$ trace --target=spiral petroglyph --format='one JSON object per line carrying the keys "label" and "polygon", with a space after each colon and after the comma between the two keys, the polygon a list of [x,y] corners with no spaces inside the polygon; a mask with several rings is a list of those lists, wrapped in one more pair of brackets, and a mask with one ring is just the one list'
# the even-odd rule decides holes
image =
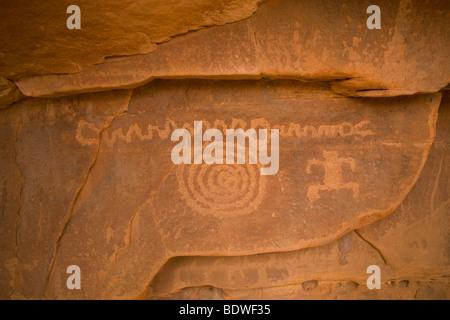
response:
{"label": "spiral petroglyph", "polygon": [[258,165],[216,164],[209,165],[203,164],[194,164],[188,165],[182,164],[177,167],[177,177],[179,189],[182,197],[190,208],[199,213],[205,214],[234,215],[248,214],[256,210],[263,200],[265,192],[266,177],[260,175]]}

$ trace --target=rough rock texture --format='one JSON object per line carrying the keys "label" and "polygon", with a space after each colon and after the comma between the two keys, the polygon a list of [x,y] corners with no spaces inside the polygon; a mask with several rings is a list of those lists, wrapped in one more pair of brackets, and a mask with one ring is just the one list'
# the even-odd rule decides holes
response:
{"label": "rough rock texture", "polygon": [[[373,2],[348,0],[338,2],[295,0],[108,1],[108,6],[81,0],[82,30],[66,30],[66,8],[73,2],[52,0],[40,3],[21,0],[0,2],[0,279],[0,299],[261,299],[450,299],[450,152],[450,49],[450,2],[443,0],[380,0],[382,30],[366,29],[366,9]],[[279,129],[279,170],[273,175],[260,175],[270,165],[258,160],[256,164],[221,164],[173,164],[171,133],[179,127],[194,135],[194,121],[202,121],[203,131],[215,127],[226,138],[226,128]],[[368,290],[366,268],[374,263],[382,269],[382,290]],[[68,265],[81,266],[82,290],[67,290]],[[273,155],[273,132],[265,142],[258,130],[257,136]]]}
{"label": "rough rock texture", "polygon": [[[6,181],[21,181],[20,188],[13,184],[3,194],[20,197],[19,207],[6,216],[15,227],[3,243],[11,243],[5,252],[4,269],[8,271],[2,290],[15,298],[145,298],[154,275],[172,257],[191,255],[244,255],[267,252],[296,250],[328,243],[354,229],[364,226],[388,215],[401,203],[419,176],[435,135],[435,125],[440,94],[384,99],[351,99],[338,97],[323,84],[305,84],[295,81],[178,81],[160,80],[137,90],[75,96],[67,98],[26,100],[2,113],[6,144],[10,150],[3,161],[13,169],[6,171]],[[217,128],[278,128],[280,132],[280,171],[274,176],[260,176],[261,165],[174,165],[169,155],[175,143],[169,140],[171,131],[179,126],[191,130],[194,120],[203,120],[205,131],[212,123]],[[65,269],[74,262],[89,273],[83,275],[83,291],[68,291],[65,287]],[[354,246],[374,256],[360,238]],[[332,244],[328,255],[340,255]],[[275,270],[265,281],[280,275]]]}
{"label": "rough rock texture", "polygon": [[385,219],[365,228],[359,230],[360,234],[382,252],[386,259],[396,270],[394,277],[405,275],[417,276],[421,274],[448,275],[450,271],[450,177],[450,95],[447,90],[440,108],[437,134],[425,167],[421,173],[421,177],[406,199],[402,203],[395,213]]}
{"label": "rough rock texture", "polygon": [[183,288],[190,287],[210,286],[230,290],[252,289],[272,287],[279,287],[294,284],[299,284],[317,279],[321,281],[329,281],[342,280],[363,282],[367,277],[365,271],[369,265],[374,264],[385,267],[385,263],[379,252],[358,236],[354,231],[328,245],[283,253],[271,253],[238,257],[177,257],[168,261],[154,279],[147,293],[148,298],[164,296],[177,291]]}
{"label": "rough rock texture", "polygon": [[[84,119],[96,124],[100,130],[107,127],[114,118],[124,111],[128,104],[131,92],[117,92],[66,98],[57,101],[27,100],[19,103],[13,108],[1,111],[0,117],[2,140],[1,184],[2,196],[1,208],[2,216],[1,233],[1,270],[2,280],[0,285],[2,297],[9,296],[13,298],[43,298],[49,269],[61,236],[73,212],[73,207],[95,161],[99,146],[98,143],[83,147],[74,139],[77,129],[77,122]],[[91,137],[97,140],[98,136]]]}
{"label": "rough rock texture", "polygon": [[0,77],[0,109],[6,108],[7,107],[14,102],[19,101],[23,96],[14,83],[4,78]]}
{"label": "rough rock texture", "polygon": [[425,280],[411,281],[407,280],[393,281],[389,281],[383,284],[383,290],[368,290],[365,284],[361,284],[351,281],[330,281],[310,282],[279,287],[234,290],[222,289],[211,287],[197,287],[187,288],[168,297],[163,297],[162,299],[173,298],[171,299],[196,300],[208,300],[212,299],[217,300],[223,299],[244,300],[249,299],[253,300],[257,299],[272,300],[282,299],[319,300],[325,299],[330,300],[369,299],[369,300],[380,299],[385,300],[389,299],[396,300],[448,300],[450,297],[450,284],[448,279],[441,280]]}
{"label": "rough rock texture", "polygon": [[[186,1],[178,0],[173,1],[157,0],[110,0],[106,3],[84,0],[73,1],[49,0],[42,2],[32,2],[25,0],[5,0],[0,3],[0,49],[0,76],[12,78],[35,75],[78,72],[95,64],[102,63],[107,57],[146,54],[157,49],[157,44],[170,40],[174,36],[213,25],[219,25],[245,19],[256,11],[259,0],[223,0],[219,1],[209,0]],[[66,21],[70,15],[66,13],[66,8],[73,4],[79,5],[81,12],[81,30],[67,30]]]}
{"label": "rough rock texture", "polygon": [[[168,261],[153,280],[147,293],[147,298],[226,299],[367,299],[450,299],[450,282],[448,278],[450,271],[450,260],[449,239],[450,221],[448,217],[450,210],[450,161],[448,151],[450,147],[450,95],[445,95],[439,111],[439,120],[437,126],[437,135],[426,164],[418,181],[399,208],[386,218],[350,233],[329,245],[283,253],[272,253],[239,257],[177,257]],[[366,267],[374,263],[381,267],[383,285],[381,290],[368,290],[365,284],[367,278]],[[305,289],[303,283],[307,284],[312,281],[318,281],[318,286],[312,290]]]}
{"label": "rough rock texture", "polygon": [[109,59],[103,63],[76,74],[25,78],[17,82],[23,93],[29,96],[52,96],[138,86],[155,78],[219,78],[223,79],[262,78],[296,78],[306,80],[336,80],[331,87],[339,94],[354,96],[392,96],[422,92],[436,92],[450,83],[450,50],[448,40],[450,36],[450,4],[447,0],[419,1],[380,1],[376,4],[382,9],[382,30],[368,30],[366,25],[368,1],[351,0],[337,3],[328,1],[271,0],[261,4],[259,10],[247,20],[228,25],[210,28],[189,34],[162,45],[155,51],[146,55]]}

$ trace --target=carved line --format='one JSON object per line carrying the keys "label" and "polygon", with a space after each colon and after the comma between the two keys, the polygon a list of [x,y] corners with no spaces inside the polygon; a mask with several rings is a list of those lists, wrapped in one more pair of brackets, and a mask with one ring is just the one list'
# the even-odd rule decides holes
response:
{"label": "carved line", "polygon": [[262,203],[265,192],[266,180],[265,176],[260,176],[258,165],[228,165],[224,164],[202,165],[185,165],[183,164],[178,166],[176,174],[180,193],[190,208],[197,212],[204,214],[236,215],[252,213]]}
{"label": "carved line", "polygon": [[[288,126],[284,125],[271,125],[266,119],[261,118],[251,120],[249,128],[258,129],[279,129],[281,137],[310,137],[314,138],[325,137],[341,137],[358,136],[363,137],[376,134],[364,127],[371,123],[370,120],[362,120],[354,125],[348,122],[344,122],[340,124],[314,126],[310,125],[303,125],[291,122]],[[161,127],[149,124],[145,129],[146,133],[138,124],[132,124],[124,134],[122,127],[109,133],[104,131],[103,138],[106,144],[111,148],[117,141],[122,141],[127,143],[131,143],[133,135],[141,141],[146,141],[151,140],[156,136],[162,139],[169,139],[171,132],[176,129],[180,128],[173,119],[166,119],[165,125]],[[247,122],[241,119],[232,119],[232,123],[227,125],[225,121],[221,120],[215,120],[213,125],[208,121],[202,120],[204,130],[215,128],[221,130],[224,134],[227,129],[247,128]],[[96,137],[100,130],[92,123],[81,120],[78,125],[76,134],[76,138],[83,146],[95,144],[97,140],[84,137],[82,133],[86,130],[92,130]],[[193,123],[184,123],[181,127],[190,131],[192,136],[194,134]]]}

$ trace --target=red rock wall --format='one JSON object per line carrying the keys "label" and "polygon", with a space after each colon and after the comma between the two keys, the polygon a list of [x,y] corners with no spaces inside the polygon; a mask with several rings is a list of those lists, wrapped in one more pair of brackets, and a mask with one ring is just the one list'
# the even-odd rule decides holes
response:
{"label": "red rock wall", "polygon": [[[66,3],[49,1],[38,8],[25,1],[0,3],[0,128],[0,299],[448,299],[450,294],[449,197],[450,60],[448,47],[450,12],[448,1],[381,1],[382,29],[370,31],[366,26],[368,2],[347,0],[342,2],[277,0],[257,1],[201,1],[197,3],[144,1],[113,1],[107,10],[88,1],[79,1],[83,17],[81,30],[65,29]],[[260,153],[256,163],[230,164],[173,164],[171,151],[177,143],[170,135],[181,127],[194,137],[194,121],[202,121],[203,130],[219,129],[226,143],[227,129],[279,130],[279,164],[271,175],[262,175],[264,165]],[[68,266],[78,265],[82,273],[81,289],[70,290],[66,285]],[[370,264],[381,269],[381,289],[369,290],[366,284]],[[268,147],[273,155],[275,136],[271,133]],[[29,25],[17,23],[27,17]]]}

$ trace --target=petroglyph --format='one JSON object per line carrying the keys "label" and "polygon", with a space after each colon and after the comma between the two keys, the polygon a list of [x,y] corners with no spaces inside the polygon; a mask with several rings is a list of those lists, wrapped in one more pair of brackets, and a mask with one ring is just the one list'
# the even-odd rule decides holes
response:
{"label": "petroglyph", "polygon": [[79,141],[83,146],[88,145],[94,145],[98,142],[96,138],[92,138],[86,137],[83,135],[86,133],[91,133],[93,137],[97,137],[100,131],[100,129],[95,126],[95,124],[88,122],[84,120],[80,120],[77,127],[76,136],[77,141]]}
{"label": "petroglyph", "polygon": [[232,165],[222,164],[202,165],[194,164],[188,165],[182,164],[178,166],[176,174],[178,183],[178,188],[182,197],[186,202],[190,208],[199,213],[205,214],[234,215],[248,214],[256,210],[263,200],[266,188],[266,178],[258,173],[260,169],[258,165]]}
{"label": "petroglyph", "polygon": [[[23,261],[6,281],[13,281],[15,294],[38,298],[130,298],[143,296],[158,270],[174,256],[238,256],[321,247],[347,233],[385,217],[401,204],[419,176],[435,136],[435,124],[441,95],[419,95],[389,99],[359,99],[337,98],[310,92],[309,84],[265,81],[156,81],[134,91],[129,103],[123,96],[129,92],[116,92],[51,99],[26,99],[4,112],[3,138],[9,137],[5,149],[3,181],[9,182],[3,193],[20,194],[20,179],[15,179],[15,166],[20,163],[27,188],[23,187],[20,232],[5,243],[14,256],[17,240],[21,248],[19,256]],[[194,136],[194,121],[203,121],[203,129],[214,128],[226,134],[226,129],[280,130],[279,170],[276,175],[266,176],[259,174],[263,163],[251,163],[246,149],[245,164],[237,163],[237,153],[234,164],[205,162],[204,154],[216,158],[215,150],[207,149],[213,141],[202,139],[203,163],[175,165],[171,160],[171,151],[177,143],[170,138],[175,129],[185,127]],[[61,277],[75,259],[80,268],[89,267],[93,272],[84,272],[85,289],[74,292],[61,285]],[[44,236],[45,231],[54,229],[50,220],[61,216],[60,212],[70,212],[70,223],[65,215],[53,222],[65,227],[54,235]],[[16,225],[17,209],[12,207],[4,229]],[[23,120],[21,132],[17,137],[11,123]],[[45,249],[40,253],[25,244],[30,241]],[[27,265],[38,266],[36,274],[27,274]],[[347,266],[351,264],[349,256],[341,258],[338,251],[337,265],[346,258]],[[51,273],[48,268],[48,256],[54,256]],[[23,283],[37,283],[31,291]],[[251,270],[241,275],[250,279]],[[242,277],[236,272],[225,277]],[[446,195],[436,192],[436,199]],[[38,214],[42,201],[42,218]],[[4,261],[12,258],[6,253]],[[273,281],[273,272],[267,278]]]}
{"label": "petroglyph", "polygon": [[290,123],[287,127],[284,125],[277,125],[272,128],[280,130],[280,136],[293,137],[293,136],[301,138],[302,137],[307,137],[309,136],[314,138],[323,137],[337,137],[358,136],[363,137],[376,134],[372,131],[367,129],[364,130],[365,127],[370,124],[370,120],[362,120],[358,123],[354,124],[354,125],[348,122],[344,122],[339,124],[331,125],[321,125],[317,127],[310,125],[303,125],[294,123]]}
{"label": "petroglyph", "polygon": [[[258,208],[264,198],[266,187],[266,177],[259,174],[263,163],[251,164],[227,164],[219,163],[207,164],[194,161],[194,164],[181,164],[177,166],[176,175],[179,191],[182,199],[186,201],[187,205],[197,213],[206,214],[229,215],[238,215],[251,213]],[[201,160],[201,154],[197,155]]]}
{"label": "petroglyph", "polygon": [[338,152],[334,151],[323,151],[324,161],[313,159],[308,161],[306,170],[310,175],[312,166],[319,165],[323,166],[325,171],[323,182],[323,184],[316,184],[308,186],[307,196],[311,204],[320,198],[319,191],[324,190],[326,191],[331,190],[335,190],[348,189],[353,191],[353,197],[359,196],[359,184],[352,182],[343,182],[342,173],[342,166],[345,162],[350,165],[352,171],[356,171],[356,161],[351,158],[340,158]]}
{"label": "petroglyph", "polygon": [[[266,178],[260,175],[261,163],[256,164],[225,164],[221,163],[201,164],[201,157],[199,162],[194,161],[193,164],[180,164],[176,172],[179,192],[190,208],[199,213],[205,214],[234,215],[247,214],[256,210],[263,200],[265,192]],[[307,124],[291,123],[287,125],[273,125],[264,118],[258,118],[248,121],[234,118],[230,121],[216,120],[212,123],[206,120],[201,121],[204,131],[215,128],[225,134],[227,129],[278,129],[280,137],[295,138],[313,138],[364,137],[376,134],[370,128],[371,121],[367,120],[361,120],[355,123],[345,122],[334,124],[311,125]],[[107,146],[112,147],[118,142],[131,143],[135,138],[139,141],[149,141],[156,138],[164,140],[170,140],[171,132],[180,128],[185,129],[193,135],[195,134],[193,122],[184,122],[181,126],[173,119],[166,118],[164,125],[160,126],[152,124],[143,127],[135,123],[130,125],[126,131],[120,128],[104,133],[103,138]],[[351,182],[342,183],[342,164],[348,162],[354,171],[355,163],[353,159],[343,159],[338,157],[338,153],[324,151],[325,161],[309,160],[306,173],[311,173],[311,165],[323,165],[325,169],[324,183],[309,186],[307,196],[310,202],[314,202],[320,198],[319,191],[348,189],[352,190],[355,197],[359,194],[359,185]],[[76,138],[83,145],[95,144],[99,130],[94,124],[81,120],[78,125]]]}
{"label": "petroglyph", "polygon": [[[376,134],[369,127],[371,120],[361,120],[356,123],[345,122],[336,124],[325,124],[317,126],[295,123],[290,123],[287,125],[271,125],[264,117],[250,120],[250,124],[248,127],[248,122],[242,119],[233,119],[227,123],[225,120],[216,120],[212,123],[206,120],[202,120],[204,130],[217,129],[225,133],[227,129],[245,129],[249,128],[258,129],[279,129],[280,137],[315,138],[328,137],[326,138],[349,137],[364,137]],[[110,132],[105,132],[103,137],[106,144],[111,147],[118,141],[122,141],[127,143],[131,143],[133,137],[141,141],[148,141],[157,137],[164,140],[169,139],[172,131],[181,128],[187,129],[193,136],[194,130],[192,122],[184,122],[181,126],[173,119],[166,119],[165,123],[161,126],[149,124],[145,127],[135,124],[130,125],[125,133],[123,128],[119,128]],[[95,144],[96,140],[92,138],[98,135],[99,129],[92,123],[81,120],[78,124],[76,139],[84,146]]]}

